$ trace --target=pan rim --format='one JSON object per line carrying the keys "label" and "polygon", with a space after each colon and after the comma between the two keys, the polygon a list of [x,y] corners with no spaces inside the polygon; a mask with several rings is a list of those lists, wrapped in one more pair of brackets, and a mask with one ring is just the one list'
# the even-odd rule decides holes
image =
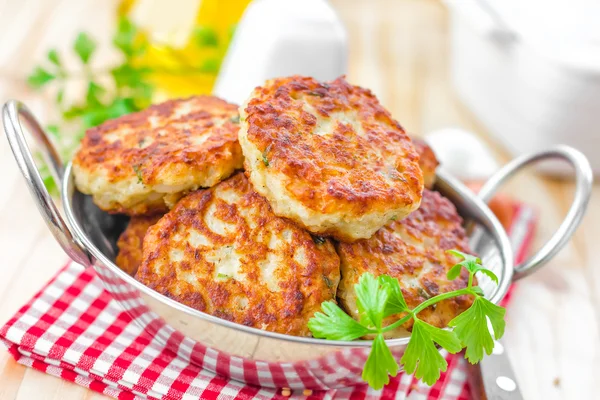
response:
{"label": "pan rim", "polygon": [[[100,263],[128,284],[153,299],[193,318],[199,318],[209,323],[214,323],[227,328],[253,335],[302,344],[328,346],[334,348],[360,348],[371,347],[373,340],[338,341],[308,337],[302,337],[267,331],[234,323],[194,309],[167,297],[142,284],[116,266],[112,261],[97,248],[89,238],[73,212],[73,197],[76,191],[72,169],[72,162],[66,165],[62,182],[61,195],[64,211],[71,230],[78,240],[93,257],[95,261],[92,265],[94,268],[96,263]],[[512,249],[507,234],[498,220],[486,204],[458,180],[445,171],[441,166],[436,173],[438,182],[437,186],[446,187],[456,192],[462,200],[468,202],[471,210],[477,213],[498,246],[502,263],[498,284],[489,300],[496,304],[504,297],[512,280],[514,265]],[[390,348],[408,345],[411,336],[385,340]]]}

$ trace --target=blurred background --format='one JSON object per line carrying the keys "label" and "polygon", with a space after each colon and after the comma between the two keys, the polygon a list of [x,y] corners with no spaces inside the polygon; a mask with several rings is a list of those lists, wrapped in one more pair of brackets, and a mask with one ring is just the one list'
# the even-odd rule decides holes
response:
{"label": "blurred background", "polygon": [[[600,146],[597,128],[600,122],[600,57],[600,3],[592,0],[558,1],[434,0],[330,0],[256,0],[219,0],[6,1],[0,17],[5,31],[0,57],[1,97],[16,92],[35,110],[54,137],[68,160],[86,128],[169,98],[210,92],[240,104],[254,87],[269,78],[294,74],[310,75],[325,81],[346,73],[353,83],[370,88],[408,131],[418,137],[442,128],[461,128],[478,132],[482,126],[495,145],[510,156],[547,147],[552,144],[567,143],[585,152],[599,171],[600,161],[593,157]],[[542,169],[555,175],[568,175],[570,170],[559,163]],[[444,151],[451,139],[435,147],[443,161],[448,161]],[[487,165],[476,177],[484,178],[496,165]],[[464,137],[453,131],[452,139],[463,142]]]}
{"label": "blurred background", "polygon": [[[53,136],[65,160],[69,160],[85,129],[168,98],[213,93],[237,103],[243,102],[251,89],[268,78],[297,73],[329,80],[346,73],[350,82],[371,89],[411,135],[426,137],[448,169],[471,183],[481,182],[499,166],[520,153],[542,149],[556,143],[568,143],[585,152],[599,171],[600,159],[596,155],[600,145],[600,2],[591,0],[558,1],[476,0],[143,0],[0,0],[0,102],[14,97],[26,103]],[[600,272],[594,260],[592,243],[600,234],[600,210],[595,192],[586,220],[571,244],[541,272],[519,284],[510,307],[506,341],[526,399],[592,398],[593,378],[600,369]],[[0,280],[0,320],[4,321],[54,273],[66,258],[49,234],[28,195],[5,140],[0,139],[0,169],[5,180],[0,196],[0,264],[6,267],[6,279]],[[534,204],[540,216],[536,245],[542,244],[558,226],[569,205],[573,188],[568,169],[560,164],[543,167],[543,178],[530,170],[505,187],[511,198]],[[34,370],[16,380],[0,374],[0,388],[17,392],[21,384],[41,379]],[[67,384],[57,380],[46,383],[52,390]],[[50,176],[44,171],[48,187],[56,191]],[[5,352],[0,352],[0,366],[9,361]]]}

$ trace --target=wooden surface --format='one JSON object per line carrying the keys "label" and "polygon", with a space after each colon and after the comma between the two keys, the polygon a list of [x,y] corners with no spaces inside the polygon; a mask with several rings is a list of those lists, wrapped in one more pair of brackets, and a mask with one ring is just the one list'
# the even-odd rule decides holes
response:
{"label": "wooden surface", "polygon": [[[509,308],[506,344],[526,399],[585,399],[598,398],[594,379],[600,375],[600,269],[593,254],[600,232],[600,188],[596,186],[588,214],[572,242],[543,270],[519,283]],[[484,129],[456,98],[448,78],[448,22],[446,9],[439,2],[426,0],[381,0],[377,1],[335,0],[334,4],[348,27],[350,42],[349,79],[373,90],[401,123],[412,133],[423,134],[442,127],[457,126],[477,132],[488,142],[503,162],[507,159],[501,148],[488,139]],[[84,29],[104,40],[103,48],[112,29],[115,2],[103,0],[0,0],[0,99],[17,98],[26,102],[43,121],[50,121],[53,115],[50,101],[26,88],[23,78],[44,55],[49,47],[68,49],[76,33]],[[0,281],[0,324],[4,322],[48,280],[67,259],[45,227],[19,174],[5,139],[0,137],[0,168],[4,184],[0,192],[0,264],[3,272]],[[5,350],[0,350],[0,399],[94,399],[104,397],[85,389],[16,364]],[[514,180],[507,188],[512,195],[537,206],[541,217],[536,246],[544,242],[558,225],[571,200],[572,184],[524,175]],[[98,55],[99,60],[111,58],[110,52],[102,50]]]}

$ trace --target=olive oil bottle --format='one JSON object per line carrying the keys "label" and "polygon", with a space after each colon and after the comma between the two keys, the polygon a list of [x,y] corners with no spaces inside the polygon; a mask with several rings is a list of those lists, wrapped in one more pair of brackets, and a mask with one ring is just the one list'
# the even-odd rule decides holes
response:
{"label": "olive oil bottle", "polygon": [[144,32],[150,43],[148,50],[133,61],[140,66],[148,66],[152,68],[150,79],[157,89],[155,101],[169,98],[211,93],[223,59],[226,53],[237,24],[250,0],[122,0],[118,8],[119,16],[125,16]]}

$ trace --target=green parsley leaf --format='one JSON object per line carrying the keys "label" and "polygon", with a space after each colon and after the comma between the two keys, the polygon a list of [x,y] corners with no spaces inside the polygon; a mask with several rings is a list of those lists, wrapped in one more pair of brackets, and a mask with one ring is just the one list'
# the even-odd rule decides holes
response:
{"label": "green parsley leaf", "polygon": [[137,110],[131,98],[116,98],[112,103],[104,107],[100,107],[84,111],[81,116],[85,128],[95,127],[104,122],[130,113]]}
{"label": "green parsley leaf", "polygon": [[453,332],[437,328],[418,319],[415,319],[409,343],[401,360],[407,373],[414,373],[416,377],[429,385],[434,384],[439,378],[442,371],[446,371],[447,367],[447,363],[434,344],[436,343],[441,346],[451,353],[456,353],[462,351],[462,346],[460,341]]}
{"label": "green parsley leaf", "polygon": [[271,145],[270,143],[262,154],[262,159],[263,163],[267,168],[269,165],[269,161],[267,156],[271,149]]}
{"label": "green parsley leaf", "polygon": [[215,30],[209,27],[203,26],[197,26],[193,32],[193,37],[196,43],[200,47],[218,47],[219,42],[217,34]]}
{"label": "green parsley leaf", "polygon": [[479,286],[476,286],[471,288],[471,290],[476,294],[480,296],[484,296],[484,292],[483,291]]}
{"label": "green parsley leaf", "polygon": [[233,277],[231,276],[226,274],[220,273],[218,273],[217,276],[218,278],[223,279],[229,279]]}
{"label": "green parsley leaf", "polygon": [[490,270],[485,268],[481,268],[476,271],[476,272],[480,272],[486,275],[493,281],[497,284],[498,284],[499,280],[496,274]]}
{"label": "green parsley leaf", "polygon": [[47,189],[51,196],[55,196],[55,197],[60,195],[60,193],[58,189],[58,186],[55,181],[52,175],[51,175],[48,170],[47,174],[43,173],[40,169],[40,173],[43,177],[43,181],[44,185]]}
{"label": "green parsley leaf", "polygon": [[135,97],[134,98],[134,104],[137,110],[141,110],[146,108],[152,104],[152,98],[154,91],[154,86],[151,84],[141,80],[135,88],[133,92]]}
{"label": "green parsley leaf", "polygon": [[90,110],[86,109],[82,112],[81,117],[82,122],[85,129],[91,128],[99,125],[105,121],[109,119],[107,111],[102,108],[92,109]]}
{"label": "green parsley leaf", "polygon": [[347,314],[338,306],[332,301],[327,301],[321,304],[322,312],[318,312],[308,321],[308,327],[311,331],[314,337],[319,338],[325,338],[331,340],[355,340],[370,333],[369,329],[363,326]]}
{"label": "green parsley leaf", "polygon": [[492,303],[487,299],[477,296],[470,308],[450,321],[448,325],[454,328],[454,332],[466,348],[466,352],[465,357],[473,364],[479,362],[483,357],[483,353],[490,355],[494,346],[494,341],[488,327],[488,317],[492,326],[495,338],[499,339],[503,336],[505,328],[504,316],[506,311],[505,309]]}
{"label": "green parsley leaf", "polygon": [[386,343],[382,334],[378,334],[373,342],[371,351],[363,369],[362,377],[370,386],[376,390],[380,389],[385,385],[389,383],[389,374],[393,377],[397,375],[399,367]]}
{"label": "green parsley leaf", "polygon": [[387,275],[379,275],[378,280],[380,285],[387,288],[389,294],[385,308],[383,318],[387,317],[392,315],[410,311],[403,296],[401,288],[398,280]]}
{"label": "green parsley leaf", "polygon": [[46,131],[49,132],[54,139],[58,139],[59,135],[59,127],[56,125],[47,125],[46,127]]}
{"label": "green parsley leaf", "polygon": [[[92,59],[97,47],[95,40],[86,33],[79,33],[71,46],[84,66],[73,73],[63,67],[63,57],[54,49],[49,50],[46,56],[47,67],[37,66],[26,81],[34,88],[41,88],[51,82],[58,81],[55,100],[62,115],[62,122],[70,122],[56,131],[53,138],[61,156],[67,159],[71,157],[78,143],[84,135],[86,129],[98,125],[107,120],[145,108],[151,104],[154,88],[147,74],[153,70],[147,67],[140,67],[134,63],[133,56],[141,54],[147,49],[149,43],[144,33],[125,18],[121,18],[113,39],[115,46],[125,54],[125,59],[121,65],[116,65],[109,69],[113,82],[107,82],[106,89],[99,83],[100,77],[105,77],[106,72],[92,69]],[[65,104],[65,89],[69,86],[69,81],[75,79],[79,81],[83,76],[87,89],[81,97]],[[47,178],[48,185],[54,184]],[[174,70],[174,74],[178,74],[180,70]]]}
{"label": "green parsley leaf", "polygon": [[480,258],[460,251],[455,249],[451,249],[453,250],[449,250],[446,252],[464,260],[457,264],[462,265],[466,268],[468,269],[470,268],[467,268],[467,264],[481,264],[481,260]]}
{"label": "green parsley leaf", "polygon": [[147,47],[148,43],[140,37],[138,29],[129,19],[122,17],[119,20],[117,27],[117,31],[113,38],[113,44],[122,52],[126,59],[130,59],[133,57],[144,53]]}
{"label": "green parsley leaf", "polygon": [[33,157],[38,168],[41,177],[44,184],[51,196],[55,197],[60,196],[60,193],[57,185],[53,177],[42,153],[38,151],[33,153]]}
{"label": "green parsley leaf", "polygon": [[62,104],[64,96],[64,88],[63,90],[62,88],[58,90],[56,97],[56,101],[59,105]]}
{"label": "green parsley leaf", "polygon": [[53,64],[59,67],[61,66],[61,63],[60,58],[57,51],[55,49],[51,49],[48,53],[47,56],[48,60]]}
{"label": "green parsley leaf", "polygon": [[43,182],[49,193],[53,196],[59,196],[59,191],[58,186],[55,181],[47,165],[42,163],[39,168],[39,172],[42,178]]}
{"label": "green parsley leaf", "polygon": [[460,264],[455,264],[447,273],[447,277],[449,280],[453,280],[457,278],[459,276],[462,269],[462,265]]}
{"label": "green parsley leaf", "polygon": [[145,78],[145,74],[149,72],[150,70],[146,68],[137,68],[132,66],[128,64],[123,64],[111,70],[111,74],[113,77],[117,88],[134,87],[139,84],[139,82]]}
{"label": "green parsley leaf", "polygon": [[[327,314],[319,313],[309,320],[309,328],[315,337],[351,340],[370,334],[376,334],[371,351],[363,370],[363,377],[374,389],[379,389],[389,382],[389,375],[395,376],[398,366],[385,342],[383,333],[392,330],[413,319],[413,330],[406,350],[401,360],[405,370],[430,385],[439,379],[441,372],[447,370],[447,363],[438,350],[437,346],[444,347],[449,353],[457,353],[466,346],[466,356],[472,364],[482,359],[484,351],[490,354],[494,345],[492,334],[488,328],[488,319],[497,340],[503,335],[505,327],[504,316],[505,310],[485,299],[481,288],[471,285],[473,273],[486,270],[480,264],[480,260],[476,257],[456,251],[451,253],[463,259],[448,276],[458,275],[464,266],[470,273],[469,287],[433,296],[423,290],[420,296],[426,300],[413,309],[408,308],[398,280],[386,275],[381,275],[377,279],[369,273],[362,274],[354,288],[357,300],[357,308],[360,314],[358,322],[348,316],[333,302],[323,303],[322,308]],[[475,298],[471,307],[451,321],[448,325],[456,328],[452,331],[441,329],[428,324],[417,318],[418,313],[426,308],[446,299],[469,294]],[[382,327],[382,320],[390,316],[405,313],[399,319],[386,327]]]}
{"label": "green parsley leaf", "polygon": [[481,259],[475,256],[470,255],[457,250],[449,250],[446,252],[464,260],[455,265],[448,271],[447,275],[448,279],[452,280],[457,278],[460,274],[461,267],[464,267],[472,275],[478,272],[485,274],[497,284],[498,284],[498,278],[495,273],[481,265]]}
{"label": "green parsley leaf", "polygon": [[117,118],[123,115],[129,114],[135,111],[137,111],[134,104],[134,100],[131,98],[116,98],[107,108],[106,106],[106,111],[108,115],[108,119],[112,119]]}
{"label": "green parsley leaf", "polygon": [[357,299],[357,306],[360,316],[360,322],[364,325],[373,327],[380,331],[385,309],[389,296],[389,291],[387,287],[380,285],[379,280],[369,273],[365,273],[360,276],[359,281],[354,287]]}
{"label": "green parsley leaf", "polygon": [[80,32],[77,37],[74,44],[74,49],[76,53],[84,64],[87,64],[89,61],[96,48],[96,44],[94,40],[88,35],[84,32]]}
{"label": "green parsley leaf", "polygon": [[56,77],[55,75],[42,68],[38,66],[33,70],[32,74],[27,77],[27,83],[32,87],[36,89],[40,88],[49,82],[55,79]]}
{"label": "green parsley leaf", "polygon": [[90,81],[88,87],[86,95],[86,101],[88,106],[95,107],[101,106],[102,104],[99,97],[105,93],[105,89],[93,81]]}
{"label": "green parsley leaf", "polygon": [[63,111],[63,119],[68,120],[81,117],[84,114],[88,111],[86,108],[80,106],[74,105]]}
{"label": "green parsley leaf", "polygon": [[133,165],[133,169],[138,179],[138,183],[144,184],[143,183],[143,175],[141,169],[141,164],[137,165]]}
{"label": "green parsley leaf", "polygon": [[133,67],[128,64],[123,64],[111,70],[111,74],[113,77],[117,88],[125,90],[133,96],[135,111],[148,107],[151,103],[154,88],[147,80],[148,75],[151,71],[151,69],[144,67]]}

